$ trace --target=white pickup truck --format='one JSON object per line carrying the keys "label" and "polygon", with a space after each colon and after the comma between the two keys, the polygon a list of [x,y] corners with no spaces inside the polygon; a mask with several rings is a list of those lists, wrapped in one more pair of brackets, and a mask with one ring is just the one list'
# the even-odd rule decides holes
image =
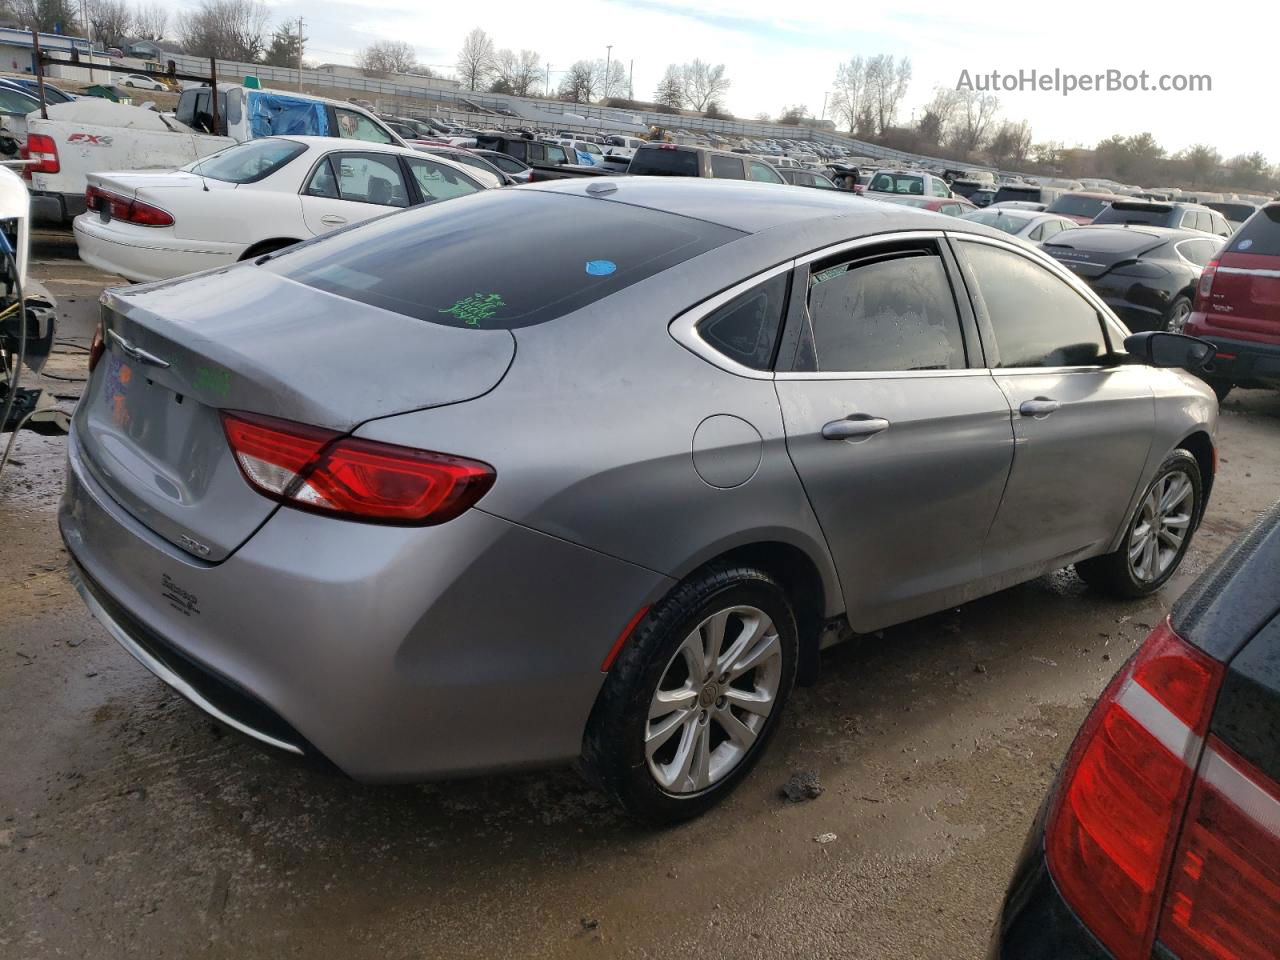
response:
{"label": "white pickup truck", "polygon": [[24,154],[31,162],[23,174],[30,179],[32,217],[35,222],[65,224],[84,211],[87,174],[95,172],[174,169],[240,141],[274,135],[336,136],[406,146],[403,140],[372,114],[356,105],[303,94],[235,86],[217,87],[218,113],[215,122],[209,87],[193,87],[182,92],[175,114],[163,114],[146,108],[87,98],[48,107],[48,120],[34,113],[27,118],[27,139]]}

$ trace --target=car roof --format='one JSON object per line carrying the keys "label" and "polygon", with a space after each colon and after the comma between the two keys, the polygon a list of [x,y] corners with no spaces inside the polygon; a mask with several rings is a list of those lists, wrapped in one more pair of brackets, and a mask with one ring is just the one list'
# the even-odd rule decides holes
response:
{"label": "car roof", "polygon": [[[520,190],[534,190],[588,196],[702,220],[753,234],[785,227],[829,223],[834,234],[855,235],[914,229],[960,231],[995,237],[1003,236],[1000,232],[948,216],[907,206],[862,198],[846,191],[812,190],[779,191],[776,184],[737,180],[684,177],[637,177],[566,179],[521,186]],[[848,219],[865,220],[865,229],[849,231]],[[820,240],[823,230],[813,229],[813,240]]]}

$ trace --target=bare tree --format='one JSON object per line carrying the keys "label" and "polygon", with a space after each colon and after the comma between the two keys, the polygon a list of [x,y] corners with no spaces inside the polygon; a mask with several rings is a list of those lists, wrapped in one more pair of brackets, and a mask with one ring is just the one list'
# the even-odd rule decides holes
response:
{"label": "bare tree", "polygon": [[722,102],[731,82],[725,75],[725,65],[721,64],[713,66],[698,59],[682,67],[685,103],[692,109],[701,112],[712,102]]}
{"label": "bare tree", "polygon": [[835,82],[835,94],[831,102],[832,115],[850,131],[854,130],[865,91],[866,81],[866,64],[862,56],[857,56],[838,66]]}
{"label": "bare tree", "polygon": [[457,59],[457,71],[461,82],[468,89],[473,91],[482,88],[495,69],[495,52],[493,40],[483,29],[474,28],[467,34]]}
{"label": "bare tree", "polygon": [[256,0],[201,0],[198,7],[181,15],[178,21],[178,34],[187,52],[197,56],[256,63],[267,49],[269,12],[265,4]]}
{"label": "bare tree", "polygon": [[954,146],[961,152],[966,154],[971,153],[978,149],[986,139],[987,133],[998,112],[999,104],[998,98],[992,94],[973,90],[957,91],[960,103],[952,141]]}
{"label": "bare tree", "polygon": [[81,29],[78,15],[79,5],[75,0],[13,0],[9,5],[12,16],[26,29],[47,32],[76,33]]}
{"label": "bare tree", "polygon": [[585,60],[579,60],[572,65],[562,78],[559,90],[560,99],[578,103],[589,103],[595,96],[601,85],[601,79],[598,64]]}
{"label": "bare tree", "polygon": [[387,76],[393,74],[409,74],[417,71],[417,57],[415,48],[405,41],[383,40],[374,43],[362,49],[356,56],[357,66],[369,76]]}
{"label": "bare tree", "polygon": [[1184,160],[1189,169],[1193,185],[1207,180],[1221,165],[1222,159],[1218,151],[1209,145],[1197,144],[1180,153],[1177,158]]}
{"label": "bare tree", "polygon": [[518,52],[505,48],[495,53],[494,70],[500,83],[505,87],[506,91],[517,96],[529,96],[537,87],[543,76],[540,63],[540,56],[536,51],[523,49]]}
{"label": "bare tree", "polygon": [[100,42],[107,47],[120,47],[133,32],[134,14],[125,0],[91,0],[86,9],[86,18],[91,29],[93,39]]}
{"label": "bare tree", "polygon": [[685,100],[684,89],[684,81],[682,69],[677,65],[672,64],[667,67],[654,93],[654,100],[658,105],[666,107],[673,111],[679,110],[683,105]]}
{"label": "bare tree", "polygon": [[158,3],[139,5],[134,11],[133,30],[139,38],[158,42],[165,38],[169,20],[169,13],[166,7]]}
{"label": "bare tree", "polygon": [[1025,161],[1030,150],[1031,134],[1029,125],[1025,120],[1016,124],[1006,119],[992,137],[987,151],[993,160],[1001,167],[1010,164],[1019,165]]}
{"label": "bare tree", "polygon": [[894,124],[898,110],[904,97],[912,75],[910,60],[906,56],[896,63],[893,55],[879,54],[867,60],[865,78],[866,93],[875,113],[877,131],[881,136]]}
{"label": "bare tree", "polygon": [[597,63],[599,73],[601,90],[600,99],[606,101],[614,97],[619,97],[627,91],[628,85],[628,78],[626,69],[621,61],[613,60],[611,61]]}
{"label": "bare tree", "polygon": [[952,88],[939,87],[935,89],[934,97],[925,107],[917,126],[921,139],[924,143],[935,147],[941,144],[952,130],[961,98],[960,92]]}

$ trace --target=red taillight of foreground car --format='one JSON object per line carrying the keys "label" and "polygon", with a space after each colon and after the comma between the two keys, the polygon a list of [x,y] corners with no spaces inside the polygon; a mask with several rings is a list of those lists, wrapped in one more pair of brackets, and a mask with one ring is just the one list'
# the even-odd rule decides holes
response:
{"label": "red taillight of foreground car", "polygon": [[1207,263],[1203,270],[1198,284],[1196,309],[1202,311],[1207,309],[1207,301],[1211,294],[1214,281],[1220,263],[1216,258]]}
{"label": "red taillight of foreground car", "polygon": [[25,145],[20,152],[21,157],[35,162],[24,166],[23,173],[28,178],[32,173],[55,174],[60,173],[60,163],[56,143],[52,137],[40,134],[29,134]]}
{"label": "red taillight of foreground car", "polygon": [[139,225],[161,227],[174,225],[174,218],[166,211],[140,200],[123,197],[91,185],[86,190],[86,206],[88,210],[99,212],[109,207],[111,219],[134,223]]}
{"label": "red taillight of foreground car", "polygon": [[435,525],[454,518],[476,503],[491,487],[497,475],[489,464],[453,456],[345,436],[328,430],[255,414],[222,412],[225,433],[245,479],[260,493],[291,506],[355,520],[404,525]]}
{"label": "red taillight of foreground car", "polygon": [[1046,831],[1045,848],[1049,869],[1063,897],[1117,960],[1146,960],[1150,957],[1160,904],[1179,826],[1188,803],[1197,760],[1223,673],[1222,665],[1184,642],[1165,622],[1153,632],[1143,647],[1109,685],[1081,730],[1068,757]]}
{"label": "red taillight of foreground car", "polygon": [[1273,960],[1280,949],[1280,786],[1215,737],[1209,737],[1175,859],[1159,930],[1159,941],[1181,960]]}

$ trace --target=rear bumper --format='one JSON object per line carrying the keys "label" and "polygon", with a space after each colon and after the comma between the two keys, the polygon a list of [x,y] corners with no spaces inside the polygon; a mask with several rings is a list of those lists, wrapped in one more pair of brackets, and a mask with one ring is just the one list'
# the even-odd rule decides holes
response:
{"label": "rear bumper", "polygon": [[1280,389],[1280,341],[1273,343],[1240,340],[1217,335],[1213,327],[1205,323],[1204,314],[1198,312],[1192,314],[1187,323],[1186,333],[1206,339],[1214,343],[1219,350],[1207,375],[1213,378],[1240,384],[1254,383]]}
{"label": "rear bumper", "polygon": [[166,279],[235,263],[246,245],[175,240],[169,236],[152,237],[143,232],[146,228],[104,223],[94,214],[85,213],[74,219],[73,229],[81,260],[102,271],[118,275],[136,282],[148,282]]}
{"label": "rear bumper", "polygon": [[30,192],[31,202],[31,213],[33,222],[43,224],[63,225],[86,211],[86,201],[83,193],[73,194],[65,194],[34,190]]}
{"label": "rear bumper", "polygon": [[145,529],[84,471],[74,430],[68,439],[69,469],[58,521],[90,610],[131,654],[197,705],[254,738],[292,752],[317,753],[354,778],[376,781],[407,781],[572,760],[579,753],[586,721],[603,679],[598,666],[631,613],[666,590],[671,582],[652,572],[474,510],[435,528],[398,528],[352,523],[280,507],[249,541],[222,563],[209,564],[186,555]]}

